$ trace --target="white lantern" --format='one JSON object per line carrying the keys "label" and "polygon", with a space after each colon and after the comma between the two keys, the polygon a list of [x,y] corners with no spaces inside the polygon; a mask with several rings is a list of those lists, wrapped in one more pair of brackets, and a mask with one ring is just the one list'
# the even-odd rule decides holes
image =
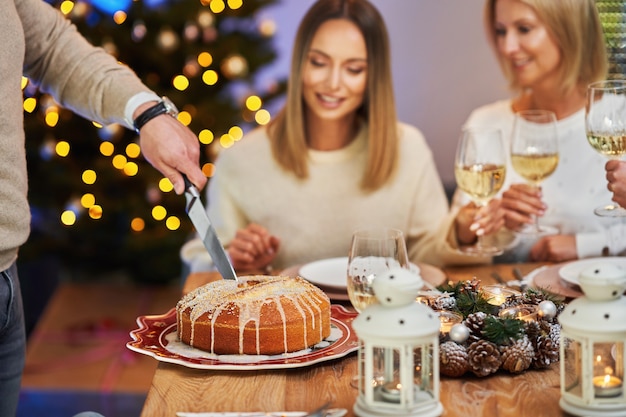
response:
{"label": "white lantern", "polygon": [[626,288],[626,271],[612,263],[599,263],[583,270],[579,277],[579,283],[585,295],[571,302],[558,317],[561,327],[560,351],[561,395],[560,405],[563,410],[573,415],[589,417],[604,416],[626,416],[626,394],[624,382],[626,330],[626,299],[622,295]]}
{"label": "white lantern", "polygon": [[369,306],[353,321],[352,326],[359,338],[359,393],[353,412],[362,417],[371,417],[383,415],[433,417],[443,414],[443,407],[439,400],[439,340],[440,320],[438,314],[425,305],[415,302],[417,294],[424,284],[419,275],[406,269],[396,268],[374,278],[373,288],[379,303]]}

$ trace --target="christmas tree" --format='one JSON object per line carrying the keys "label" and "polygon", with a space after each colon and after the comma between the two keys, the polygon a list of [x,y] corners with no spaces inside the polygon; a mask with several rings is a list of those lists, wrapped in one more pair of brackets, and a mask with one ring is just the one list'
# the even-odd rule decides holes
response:
{"label": "christmas tree", "polygon": [[[29,195],[33,217],[31,237],[20,253],[22,263],[45,255],[56,255],[64,267],[99,273],[122,268],[138,280],[160,282],[177,277],[182,271],[178,253],[184,241],[193,234],[193,228],[184,211],[185,198],[172,192],[171,183],[141,157],[136,134],[120,126],[99,126],[64,109],[25,80],[24,98],[27,157],[30,178]],[[203,153],[200,166],[209,178],[212,173],[212,161],[220,148],[231,146],[246,131],[269,120],[268,104],[284,92],[285,80],[277,80],[270,86],[255,86],[255,74],[277,57],[272,40],[275,27],[274,22],[259,17],[259,11],[277,0],[203,0],[119,1],[93,0],[89,3],[66,1],[54,3],[92,44],[102,47],[117,58],[120,63],[131,67],[146,84],[159,94],[168,96],[182,112],[178,119],[198,135]]]}

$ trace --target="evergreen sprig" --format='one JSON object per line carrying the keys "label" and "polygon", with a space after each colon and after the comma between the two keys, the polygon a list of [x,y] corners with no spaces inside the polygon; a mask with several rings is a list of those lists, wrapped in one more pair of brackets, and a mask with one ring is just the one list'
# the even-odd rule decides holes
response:
{"label": "evergreen sprig", "polygon": [[518,319],[508,318],[501,318],[489,315],[485,319],[483,331],[483,336],[488,340],[500,346],[501,345],[507,344],[524,336],[524,321]]}

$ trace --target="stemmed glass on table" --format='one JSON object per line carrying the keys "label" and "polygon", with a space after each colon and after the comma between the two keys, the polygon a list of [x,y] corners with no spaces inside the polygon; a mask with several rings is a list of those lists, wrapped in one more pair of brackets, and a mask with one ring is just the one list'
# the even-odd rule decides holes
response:
{"label": "stemmed glass on table", "polygon": [[[593,149],[610,159],[620,159],[626,152],[626,80],[606,80],[590,84],[587,89],[586,113],[585,118],[587,139]],[[621,217],[626,216],[626,210],[614,202],[594,210],[595,215],[611,217]]]}
{"label": "stemmed glass on table", "polygon": [[[349,298],[356,311],[360,313],[370,305],[377,302],[372,286],[373,281],[378,275],[387,271],[392,268],[400,267],[409,269],[410,265],[404,235],[401,230],[386,228],[373,228],[369,229],[356,230],[353,234],[348,256],[347,279],[347,287]],[[391,352],[381,348],[374,352],[375,359],[379,361],[391,360]],[[375,375],[372,384],[378,384],[385,379],[382,375]],[[358,388],[359,376],[353,376],[351,384],[354,388]],[[379,365],[376,369],[383,369]]]}
{"label": "stemmed glass on table", "polygon": [[350,301],[357,312],[361,312],[368,306],[375,303],[376,299],[372,287],[372,282],[377,275],[395,267],[410,268],[406,245],[402,230],[388,228],[359,229],[353,234],[348,258],[347,281],[347,288]]}
{"label": "stemmed glass on table", "polygon": [[[545,110],[526,110],[515,113],[511,143],[511,162],[514,169],[517,173],[533,185],[537,187],[556,170],[559,161],[557,128],[556,123],[556,116],[553,112]],[[531,235],[542,235],[559,233],[555,227],[540,225],[536,215],[534,225],[527,225],[516,232]]]}
{"label": "stemmed glass on table", "polygon": [[[455,161],[455,176],[458,187],[469,196],[476,205],[480,207],[486,205],[500,190],[504,182],[506,170],[506,155],[502,131],[494,128],[464,128],[457,147]],[[475,245],[461,247],[460,251],[469,255],[484,256],[493,256],[501,254],[503,250],[496,246],[484,244],[483,235],[479,235]]]}

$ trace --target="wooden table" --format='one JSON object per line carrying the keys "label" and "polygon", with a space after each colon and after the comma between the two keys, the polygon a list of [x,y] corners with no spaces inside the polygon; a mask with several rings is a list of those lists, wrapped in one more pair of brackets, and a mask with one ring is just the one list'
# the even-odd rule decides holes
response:
{"label": "wooden table", "polygon": [[[348,416],[355,416],[352,410],[358,391],[350,386],[350,380],[357,372],[357,362],[355,353],[343,358],[303,368],[279,370],[233,371],[201,370],[159,362],[141,417],[174,416],[177,411],[283,411],[310,410],[327,401],[332,401],[334,407],[348,408]],[[442,378],[440,395],[445,417],[548,417],[567,416],[559,407],[560,391],[559,370],[557,362],[548,369],[528,371],[518,375],[512,375],[502,371],[485,378],[466,376],[462,378]],[[488,266],[449,268],[445,270],[449,279],[454,281],[478,278],[484,284],[496,283],[491,272],[497,272],[506,280],[513,280],[512,265],[490,265]],[[211,278],[206,275],[191,275],[185,286],[186,291]],[[515,264],[524,274],[539,266],[538,264]]]}

